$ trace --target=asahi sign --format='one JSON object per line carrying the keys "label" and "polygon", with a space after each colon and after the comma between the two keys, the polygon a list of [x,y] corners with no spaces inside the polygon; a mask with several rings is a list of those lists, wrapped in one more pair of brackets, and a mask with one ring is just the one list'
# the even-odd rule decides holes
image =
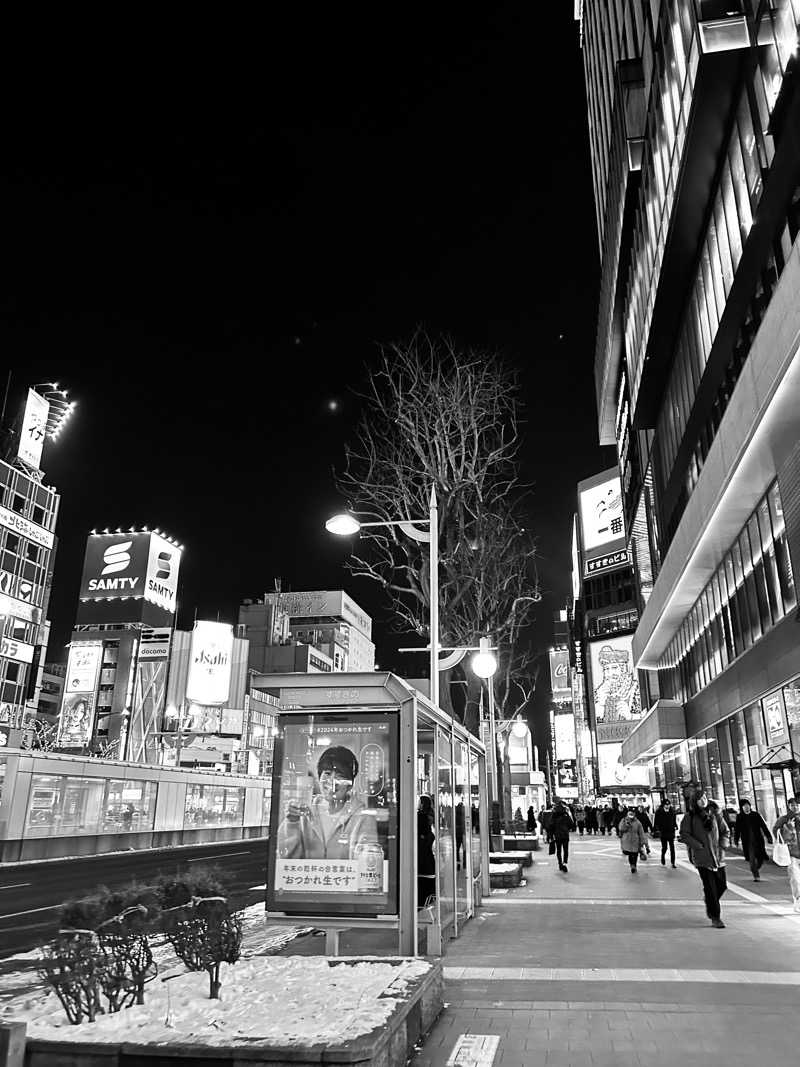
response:
{"label": "asahi sign", "polygon": [[192,639],[186,693],[187,700],[203,705],[224,705],[229,699],[233,647],[233,629],[231,625],[213,622],[200,621],[195,623]]}

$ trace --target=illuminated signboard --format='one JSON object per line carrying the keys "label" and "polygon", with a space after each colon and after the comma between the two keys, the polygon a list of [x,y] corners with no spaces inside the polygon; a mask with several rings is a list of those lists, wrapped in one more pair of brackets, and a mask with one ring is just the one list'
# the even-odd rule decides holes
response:
{"label": "illuminated signboard", "polygon": [[559,703],[570,702],[572,697],[571,690],[571,682],[569,668],[569,650],[550,650],[549,655],[552,698],[554,702]]}
{"label": "illuminated signboard", "polygon": [[553,724],[556,759],[572,759],[577,756],[575,726],[575,721],[572,712],[568,713],[555,714]]}
{"label": "illuminated signboard", "polygon": [[557,760],[557,776],[559,788],[563,788],[576,787],[578,783],[577,776],[577,764],[575,759]]}
{"label": "illuminated signboard", "polygon": [[[159,616],[150,620],[154,624],[165,624],[176,611],[177,589],[181,558],[181,548],[161,535],[147,531],[135,531],[127,533],[93,534],[88,538],[79,595],[83,606],[78,622],[141,621],[145,614]],[[147,604],[154,606],[144,611]]]}
{"label": "illuminated signboard", "polygon": [[580,554],[578,528],[578,520],[577,515],[573,515],[572,540],[571,549],[572,571],[572,581],[573,601],[577,601],[580,598],[582,585],[582,579],[580,565]]}
{"label": "illuminated signboard", "polygon": [[585,567],[585,573],[587,577],[603,572],[610,571],[629,564],[629,556],[625,549],[602,555],[586,560]]}
{"label": "illuminated signboard", "polygon": [[24,413],[17,454],[20,459],[29,466],[39,469],[50,407],[48,401],[32,389],[29,389]]}
{"label": "illuminated signboard", "polygon": [[202,621],[195,623],[192,639],[186,693],[186,700],[202,705],[223,705],[229,700],[233,646],[233,629],[230,624]]}
{"label": "illuminated signboard", "polygon": [[398,724],[396,712],[344,713],[329,714],[280,714],[276,746],[268,855],[267,910],[302,915],[377,915],[398,913]]}
{"label": "illuminated signboard", "polygon": [[598,728],[598,739],[601,724],[611,725],[635,723],[641,716],[641,701],[637,673],[633,666],[632,636],[610,636],[590,643],[591,688],[595,721]]}
{"label": "illuminated signboard", "polygon": [[70,648],[58,729],[58,745],[64,747],[83,747],[89,744],[92,734],[98,675],[101,667],[103,647],[101,642],[72,643]]}
{"label": "illuminated signboard", "polygon": [[600,788],[626,787],[631,786],[637,787],[649,785],[647,766],[636,764],[625,766],[622,761],[621,753],[622,747],[621,743],[603,743],[597,745]]}
{"label": "illuminated signboard", "polygon": [[54,544],[54,535],[48,530],[24,517],[18,513],[4,506],[0,506],[0,524],[12,531],[47,549],[52,549]]}
{"label": "illuminated signboard", "polygon": [[624,529],[620,477],[616,474],[594,486],[581,490],[579,494],[579,503],[584,557],[589,553],[615,540],[624,538]]}

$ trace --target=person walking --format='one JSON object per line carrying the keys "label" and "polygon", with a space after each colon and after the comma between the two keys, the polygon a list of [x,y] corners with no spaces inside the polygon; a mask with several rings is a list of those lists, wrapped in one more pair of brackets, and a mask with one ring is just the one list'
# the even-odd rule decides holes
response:
{"label": "person walking", "polygon": [[586,818],[585,811],[585,807],[581,805],[577,805],[573,812],[575,818],[578,831],[580,836],[584,836]]}
{"label": "person walking", "polygon": [[528,833],[533,833],[536,828],[536,816],[535,811],[532,805],[530,805],[527,810],[527,817],[526,826]]}
{"label": "person walking", "polygon": [[800,912],[800,814],[797,797],[792,797],[787,800],[787,813],[779,818],[774,824],[773,833],[777,839],[780,832],[781,838],[788,847],[790,860],[787,869],[794,911]]}
{"label": "person walking", "polygon": [[538,819],[541,829],[547,843],[551,843],[551,830],[550,830],[552,815],[552,808],[542,808],[539,814]]}
{"label": "person walking", "polygon": [[654,814],[654,829],[661,842],[661,864],[666,866],[666,853],[669,848],[672,869],[676,869],[675,840],[677,828],[677,816],[669,800],[664,800]]}
{"label": "person walking", "polygon": [[681,823],[679,838],[688,848],[690,860],[697,870],[702,884],[707,915],[715,928],[726,928],[721,918],[720,899],[727,889],[727,881],[725,867],[725,848],[728,842],[727,826],[723,819],[709,807],[709,797],[700,789],[695,795]]}
{"label": "person walking", "polygon": [[576,826],[570,810],[558,799],[554,802],[550,825],[550,830],[555,844],[557,860],[560,872],[568,873],[567,865],[569,854],[569,834]]}
{"label": "person walking", "polygon": [[740,840],[744,856],[750,867],[754,881],[760,881],[760,870],[767,857],[766,846],[766,840],[773,843],[773,837],[762,816],[753,809],[749,800],[741,800],[739,812],[733,827],[733,843],[738,846]]}
{"label": "person walking", "polygon": [[585,827],[588,835],[595,835],[598,833],[597,810],[593,805],[587,804],[584,809],[585,817]]}
{"label": "person walking", "polygon": [[614,831],[616,825],[615,818],[615,811],[612,807],[605,806],[602,812],[601,832],[604,836],[606,834],[611,835]]}
{"label": "person walking", "polygon": [[620,838],[621,849],[624,855],[627,856],[632,874],[636,874],[638,859],[645,850],[646,841],[643,827],[633,808],[628,808],[620,820],[618,831]]}

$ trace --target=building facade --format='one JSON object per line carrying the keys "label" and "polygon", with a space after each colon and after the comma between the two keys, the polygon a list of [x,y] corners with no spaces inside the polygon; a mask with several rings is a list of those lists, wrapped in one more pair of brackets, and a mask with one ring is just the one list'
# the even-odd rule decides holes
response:
{"label": "building facade", "polygon": [[56,542],[55,532],[60,499],[56,491],[42,482],[41,472],[0,461],[0,722],[21,729],[27,712],[34,715],[41,687],[41,667],[45,657],[49,627],[46,617],[51,589]]}
{"label": "building facade", "polygon": [[769,818],[800,785],[795,731],[800,727],[800,648],[794,575],[800,565],[800,101],[797,84],[799,3],[795,0],[694,0],[587,0],[578,5],[601,266],[601,285],[594,370],[600,443],[617,445],[626,545],[633,566],[640,617],[632,643],[647,713],[623,744],[623,763],[647,765],[653,786],[679,800],[683,784],[698,779],[731,807],[746,795]]}

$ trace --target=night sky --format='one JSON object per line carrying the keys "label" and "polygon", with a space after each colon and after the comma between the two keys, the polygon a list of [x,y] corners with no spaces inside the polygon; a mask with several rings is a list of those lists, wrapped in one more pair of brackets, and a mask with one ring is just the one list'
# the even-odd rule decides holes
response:
{"label": "night sky", "polygon": [[501,4],[479,17],[397,8],[405,23],[309,19],[265,31],[241,25],[196,50],[165,50],[145,63],[108,61],[101,78],[85,77],[79,104],[72,93],[31,87],[4,130],[8,170],[3,181],[7,281],[2,294],[2,347],[13,370],[11,404],[29,384],[57,379],[79,405],[68,430],[44,451],[45,479],[62,493],[48,658],[60,659],[73,622],[85,537],[92,527],[159,526],[185,543],[178,625],[190,627],[194,615],[234,622],[240,599],[270,590],[277,575],[290,588],[345,588],[374,615],[380,665],[401,666],[372,585],[343,576],[347,546],[324,532],[323,521],[341,505],[331,480],[358,409],[354,395],[381,342],[406,339],[419,325],[470,346],[498,351],[521,370],[526,408],[523,475],[535,484],[530,521],[539,538],[543,600],[535,624],[536,641],[547,648],[554,611],[568,594],[570,526],[576,482],[615,462],[613,451],[598,449],[592,377],[598,265],[580,50],[570,2],[547,7]]}

